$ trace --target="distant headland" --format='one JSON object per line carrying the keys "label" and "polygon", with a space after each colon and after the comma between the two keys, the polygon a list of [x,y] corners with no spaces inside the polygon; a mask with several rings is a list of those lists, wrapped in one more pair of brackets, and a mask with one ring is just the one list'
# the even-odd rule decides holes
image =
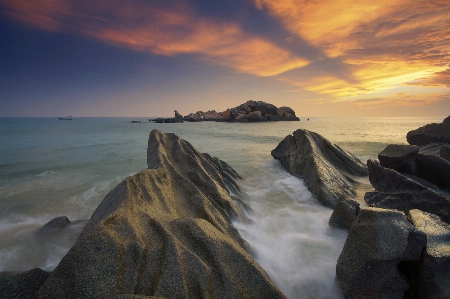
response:
{"label": "distant headland", "polygon": [[301,121],[296,115],[294,110],[289,107],[284,106],[279,108],[272,104],[261,101],[247,101],[247,102],[233,108],[230,108],[222,112],[217,112],[214,110],[208,110],[207,112],[199,111],[195,113],[190,113],[185,116],[181,115],[176,109],[174,112],[176,117],[172,118],[159,118],[149,120],[158,123],[180,123],[185,121],[192,122],[210,121],[223,122],[240,122],[244,123],[251,122],[285,121]]}

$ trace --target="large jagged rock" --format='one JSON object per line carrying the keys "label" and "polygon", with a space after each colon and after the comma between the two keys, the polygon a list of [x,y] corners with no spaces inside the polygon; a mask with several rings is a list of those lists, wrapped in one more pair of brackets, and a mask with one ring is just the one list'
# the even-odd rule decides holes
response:
{"label": "large jagged rock", "polygon": [[383,167],[390,168],[395,170],[401,172],[417,175],[416,157],[419,151],[419,147],[414,145],[399,145],[389,144],[383,151],[378,154],[378,158],[380,163]]}
{"label": "large jagged rock", "polygon": [[436,155],[430,155],[418,154],[417,159],[417,163],[418,175],[422,178],[436,185],[440,188],[449,191],[450,189],[450,161],[447,160]]}
{"label": "large jagged rock", "polygon": [[415,298],[430,299],[443,298],[450,299],[450,225],[441,221],[439,217],[435,215],[418,210],[411,210],[408,215],[408,219],[415,225],[417,229],[421,231],[427,235],[427,246],[416,268],[414,275],[414,287],[413,291]]}
{"label": "large jagged rock", "polygon": [[279,144],[271,153],[274,158],[280,161],[283,167],[290,173],[298,177],[303,178],[308,188],[324,206],[335,207],[338,202],[348,199],[356,195],[353,187],[357,184],[353,177],[357,176],[364,176],[368,175],[367,167],[356,157],[352,154],[333,144],[325,138],[318,134],[304,129],[300,129],[287,136]]}
{"label": "large jagged rock", "polygon": [[170,298],[284,298],[283,294],[274,286],[267,275],[251,256],[248,244],[243,240],[230,221],[234,218],[243,221],[248,220],[236,201],[242,201],[242,194],[233,179],[238,175],[224,162],[198,152],[191,144],[175,135],[153,130],[149,137],[147,157],[148,168],[126,179],[110,192],[97,208],[76,242],[38,292],[38,298],[140,298],[147,296]]}
{"label": "large jagged rock", "polygon": [[360,210],[359,214],[351,228],[342,251],[336,265],[336,275],[343,292],[345,299],[384,298],[388,299],[402,298],[410,286],[399,271],[399,264],[404,261],[416,261],[420,259],[422,251],[426,244],[426,235],[415,228],[412,224],[408,222],[404,214],[398,211],[373,208],[365,208]]}
{"label": "large jagged rock", "polygon": [[416,145],[425,145],[431,143],[450,143],[450,116],[446,117],[441,124],[436,123],[428,124],[424,126],[414,130],[408,132],[406,138],[409,144]]}
{"label": "large jagged rock", "polygon": [[349,230],[352,225],[356,219],[360,209],[360,204],[353,200],[344,200],[346,201],[339,202],[334,209],[332,214],[329,220],[329,225],[332,227],[347,230]]}
{"label": "large jagged rock", "polygon": [[436,186],[418,177],[413,176],[400,173],[392,169],[386,168],[371,160],[368,160],[367,163],[369,171],[369,180],[377,192],[366,192],[364,199],[369,206],[390,209],[397,209],[407,213],[413,209],[418,209],[435,214],[442,218],[445,222],[450,223],[450,194],[440,189]]}
{"label": "large jagged rock", "polygon": [[35,294],[43,283],[48,279],[49,273],[39,268],[35,268],[27,271],[13,272],[0,272],[0,298],[4,298],[25,299],[34,298]]}

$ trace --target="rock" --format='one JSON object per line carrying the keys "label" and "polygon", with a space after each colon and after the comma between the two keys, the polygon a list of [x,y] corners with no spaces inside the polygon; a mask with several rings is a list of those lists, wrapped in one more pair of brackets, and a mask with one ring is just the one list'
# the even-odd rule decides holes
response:
{"label": "rock", "polygon": [[234,122],[241,122],[245,123],[249,122],[248,116],[245,114],[239,114],[234,120]]}
{"label": "rock", "polygon": [[431,143],[450,143],[450,116],[446,117],[443,122],[444,123],[439,124],[435,123],[426,125],[415,130],[409,131],[406,137],[409,144],[416,145],[425,145]]}
{"label": "rock", "polygon": [[414,176],[400,173],[388,168],[385,168],[371,160],[368,160],[367,163],[369,171],[369,180],[377,192],[366,192],[364,199],[369,206],[390,209],[397,209],[407,213],[412,209],[417,209],[438,215],[446,222],[450,223],[450,194],[441,190],[436,186],[424,180]]}
{"label": "rock", "polygon": [[281,120],[279,116],[278,115],[274,115],[268,114],[270,115],[265,115],[267,116],[267,120],[270,121],[279,121]]}
{"label": "rock", "polygon": [[261,122],[261,112],[259,111],[255,111],[250,113],[247,115],[248,122]]}
{"label": "rock", "polygon": [[35,294],[43,283],[46,281],[49,276],[49,273],[39,268],[35,268],[27,271],[15,272],[0,272],[0,298],[11,298],[22,299],[34,298]]}
{"label": "rock", "polygon": [[180,119],[184,118],[183,117],[177,110],[174,111],[175,115],[175,118]]}
{"label": "rock", "polygon": [[366,166],[355,156],[336,145],[331,144],[327,139],[316,133],[302,129],[300,129],[285,137],[271,153],[274,158],[280,161],[283,167],[290,173],[298,177],[303,178],[308,188],[317,199],[324,205],[334,208],[338,202],[345,200],[356,195],[353,187],[357,184],[353,177],[358,176],[366,176],[368,173]]}
{"label": "rock", "polygon": [[446,190],[450,190],[450,161],[447,160],[435,155],[428,155],[418,154],[417,159],[417,163],[418,175],[422,178],[436,185],[440,188]]}
{"label": "rock", "polygon": [[337,228],[347,230],[349,230],[356,218],[359,212],[360,208],[360,204],[353,200],[346,200],[338,203],[335,208],[329,220],[329,226]]}
{"label": "rock", "polygon": [[417,167],[415,159],[419,151],[419,147],[414,145],[397,145],[389,144],[383,151],[379,153],[378,157],[380,164],[384,167],[393,169],[400,172],[412,174],[417,176]]}
{"label": "rock", "polygon": [[450,145],[444,145],[446,146],[442,146],[440,150],[440,157],[447,160],[448,161],[450,161]]}
{"label": "rock", "polygon": [[430,144],[419,146],[419,154],[428,155],[433,155],[440,156],[440,151],[443,146],[448,145],[445,143],[432,143]]}
{"label": "rock", "polygon": [[43,226],[40,230],[48,230],[65,228],[67,226],[71,223],[67,216],[59,216],[61,217],[57,217],[51,220]]}
{"label": "rock", "polygon": [[399,271],[398,265],[404,261],[416,261],[420,259],[422,251],[426,244],[426,235],[415,228],[412,224],[408,222],[404,214],[398,211],[372,208],[362,208],[350,230],[344,246],[336,265],[336,275],[343,292],[345,299],[380,298],[402,298],[410,286]]}
{"label": "rock", "polygon": [[277,113],[279,116],[283,116],[286,112],[287,113],[291,115],[294,115],[295,117],[295,111],[289,107],[285,106],[284,106],[277,108]]}
{"label": "rock", "polygon": [[232,224],[231,220],[248,221],[244,212],[231,196],[230,191],[236,199],[244,195],[232,178],[237,174],[224,162],[199,153],[191,144],[175,135],[153,130],[149,137],[147,155],[148,168],[129,177],[112,190],[98,206],[73,247],[68,252],[38,292],[38,298],[107,298],[117,296],[122,299],[126,295],[163,297],[168,298],[284,298],[283,294],[276,288],[264,271],[251,256],[249,247]]}
{"label": "rock", "polygon": [[417,270],[414,276],[414,298],[432,299],[439,298],[450,298],[450,225],[441,221],[439,217],[435,215],[418,210],[411,210],[408,215],[408,219],[413,223],[416,228],[427,235],[427,246],[417,266]]}

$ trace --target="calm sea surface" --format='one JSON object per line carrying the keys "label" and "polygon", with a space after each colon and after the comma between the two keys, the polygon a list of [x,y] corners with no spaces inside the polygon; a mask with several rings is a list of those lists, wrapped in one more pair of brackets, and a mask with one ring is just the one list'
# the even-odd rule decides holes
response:
{"label": "calm sea surface", "polygon": [[[318,133],[364,160],[375,157],[389,143],[406,144],[405,136],[408,131],[433,122],[442,122],[443,118],[312,118],[308,121],[302,117],[300,122],[255,123],[251,124],[205,122],[201,123],[157,124],[148,122],[130,123],[137,118],[75,118],[70,121],[62,121],[55,118],[0,118],[0,270],[24,270],[36,267],[51,271],[73,244],[85,223],[106,194],[126,177],[146,167],[146,151],[149,132],[154,129],[175,133],[192,144],[199,151],[206,152],[227,162],[243,176],[242,187],[249,195],[253,212],[248,216],[255,220],[251,225],[235,223],[241,234],[253,247],[257,260],[281,290],[290,298],[340,298],[334,289],[335,265],[346,238],[346,232],[329,228],[328,221],[332,211],[318,204],[304,185],[303,181],[286,173],[270,153],[285,136],[300,128],[304,128]],[[72,221],[79,221],[69,231],[49,237],[36,234],[37,230],[51,219],[64,215]]]}

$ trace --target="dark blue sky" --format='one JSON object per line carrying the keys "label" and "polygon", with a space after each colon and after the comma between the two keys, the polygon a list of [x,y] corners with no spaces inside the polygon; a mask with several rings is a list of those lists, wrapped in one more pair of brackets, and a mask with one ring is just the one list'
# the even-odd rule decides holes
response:
{"label": "dark blue sky", "polygon": [[444,116],[450,107],[449,84],[450,27],[446,16],[450,15],[450,3],[444,2],[434,5],[424,1],[401,1],[395,5],[383,0],[380,6],[367,6],[362,0],[345,7],[338,1],[293,4],[289,1],[240,0],[218,1],[197,0],[185,1],[72,1],[64,0],[24,1],[0,0],[0,116],[168,116],[176,109],[185,114],[199,110],[223,110],[249,100],[262,100],[280,106],[292,106],[299,115],[318,116]]}

